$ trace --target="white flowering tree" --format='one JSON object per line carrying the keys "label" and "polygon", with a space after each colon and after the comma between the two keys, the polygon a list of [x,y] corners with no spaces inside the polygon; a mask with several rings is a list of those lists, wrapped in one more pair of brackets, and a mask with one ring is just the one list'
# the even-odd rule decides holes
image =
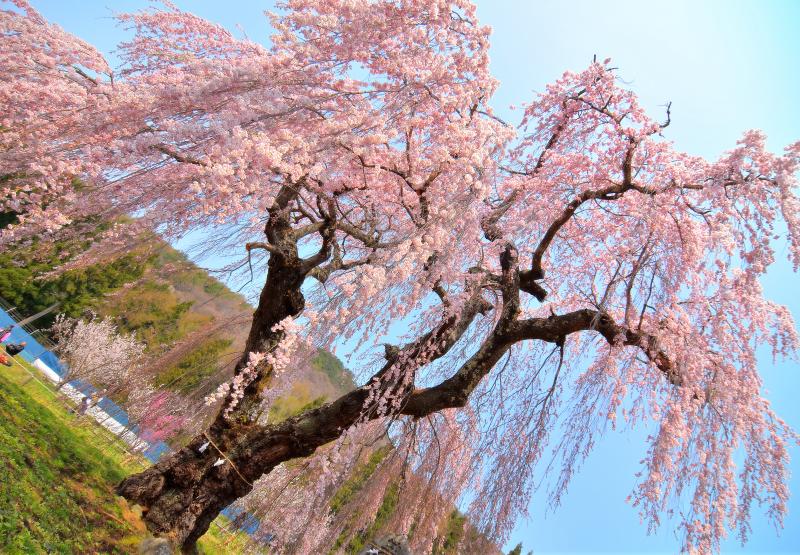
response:
{"label": "white flowering tree", "polygon": [[112,388],[128,382],[140,362],[145,345],[137,341],[133,335],[119,333],[115,324],[108,318],[93,318],[86,320],[70,318],[62,314],[58,316],[51,329],[57,341],[56,351],[61,359],[65,363],[66,371],[59,384],[59,389],[68,382],[79,379],[89,382],[98,387]]}

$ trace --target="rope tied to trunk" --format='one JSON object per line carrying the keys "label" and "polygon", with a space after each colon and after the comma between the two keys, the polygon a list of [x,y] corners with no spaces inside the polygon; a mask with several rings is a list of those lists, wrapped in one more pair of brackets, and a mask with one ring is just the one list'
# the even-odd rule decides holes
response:
{"label": "rope tied to trunk", "polygon": [[231,466],[242,480],[247,484],[253,488],[253,483],[246,479],[233,462],[214,442],[207,434],[206,432],[201,433],[206,439],[218,452]]}

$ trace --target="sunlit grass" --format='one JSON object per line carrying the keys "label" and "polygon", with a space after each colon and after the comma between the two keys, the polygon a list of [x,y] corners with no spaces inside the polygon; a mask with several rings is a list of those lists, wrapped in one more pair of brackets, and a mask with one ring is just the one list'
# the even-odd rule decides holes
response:
{"label": "sunlit grass", "polygon": [[[147,534],[137,509],[113,493],[113,486],[128,473],[143,469],[149,463],[140,456],[129,453],[122,442],[110,432],[86,417],[78,417],[68,411],[65,402],[36,370],[17,358],[18,364],[0,371],[0,467],[0,553],[136,553],[138,544]],[[225,534],[219,529],[228,522],[221,516],[201,541],[199,547],[202,553],[241,553],[248,539],[243,533]]]}

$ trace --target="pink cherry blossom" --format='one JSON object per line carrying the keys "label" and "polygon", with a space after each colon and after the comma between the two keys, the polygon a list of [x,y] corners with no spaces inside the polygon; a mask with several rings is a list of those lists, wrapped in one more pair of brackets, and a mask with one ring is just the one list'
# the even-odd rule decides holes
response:
{"label": "pink cherry blossom", "polygon": [[[686,551],[713,552],[732,528],[745,540],[752,506],[758,502],[779,526],[787,510],[788,445],[798,439],[763,399],[755,352],[766,345],[778,356],[793,356],[799,341],[789,310],[765,299],[759,280],[775,260],[777,235],[796,269],[800,263],[800,203],[796,194],[800,141],[779,154],[768,152],[762,132],[750,131],[714,162],[680,152],[667,139],[670,112],[649,116],[607,60],[564,75],[524,105],[518,128],[496,118],[490,106],[498,82],[489,74],[489,29],[481,25],[467,0],[286,0],[272,19],[269,48],[167,4],[119,18],[135,35],[119,49],[125,64],[114,76],[96,51],[43,19],[26,2],[16,0],[17,9],[0,11],[4,51],[0,89],[0,168],[3,209],[18,212],[19,223],[0,232],[2,242],[91,232],[98,218],[119,220],[80,260],[121,247],[130,234],[149,228],[171,239],[202,231],[204,250],[243,255],[229,270],[251,272],[264,280],[246,345],[232,381],[217,392],[221,410],[208,430],[225,448],[229,463],[213,466],[219,454],[197,450],[206,441],[201,433],[171,457],[121,483],[119,492],[148,508],[146,525],[189,548],[220,509],[242,497],[274,528],[286,530],[280,545],[311,551],[337,539],[344,517],[326,514],[329,498],[358,461],[361,447],[382,437],[393,449],[362,488],[347,517],[363,525],[397,483],[402,502],[390,525],[396,533],[413,531],[414,551],[428,550],[449,507],[456,503],[491,541],[503,542],[539,487],[558,505],[572,478],[608,424],[655,426],[631,501],[651,528],[677,507]],[[292,355],[298,339],[323,348],[353,347],[361,388],[279,424],[263,423],[264,406],[292,379]],[[299,458],[315,479],[288,464]],[[198,477],[181,484],[164,476]]]}

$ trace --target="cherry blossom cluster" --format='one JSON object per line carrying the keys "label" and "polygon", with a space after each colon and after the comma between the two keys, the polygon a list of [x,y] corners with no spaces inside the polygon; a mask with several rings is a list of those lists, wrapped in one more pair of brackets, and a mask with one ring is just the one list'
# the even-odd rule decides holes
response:
{"label": "cherry blossom cluster", "polygon": [[231,381],[221,384],[213,394],[206,397],[204,402],[208,405],[213,405],[221,399],[229,399],[225,411],[226,416],[231,413],[244,395],[244,389],[257,377],[259,370],[259,364],[267,358],[265,353],[260,353],[251,352],[248,356],[248,361],[244,369],[237,373]]}
{"label": "cherry blossom cluster", "polygon": [[[246,389],[262,372],[269,371],[276,383],[286,380],[281,380],[283,373],[291,366],[292,356],[296,350],[301,339],[298,333],[301,329],[300,325],[291,318],[287,318],[273,326],[272,331],[281,334],[281,339],[271,352],[249,352],[247,364],[238,372],[234,376],[231,381],[221,384],[214,393],[205,398],[206,405],[213,405],[222,399],[226,400],[224,415],[229,417],[246,393]],[[267,405],[272,402],[283,392],[281,388],[273,386],[268,393]]]}
{"label": "cherry blossom cluster", "polygon": [[188,407],[185,399],[177,393],[162,390],[156,392],[148,399],[145,410],[141,411],[141,416],[138,420],[139,434],[142,439],[152,443],[169,439],[183,430],[188,417]]}
{"label": "cherry blossom cluster", "polygon": [[62,379],[62,384],[77,379],[84,380],[98,387],[115,388],[137,381],[138,377],[137,373],[145,347],[143,343],[138,342],[133,335],[119,333],[117,327],[110,318],[75,319],[59,314],[50,330],[57,342],[56,351],[66,367],[66,372]]}

